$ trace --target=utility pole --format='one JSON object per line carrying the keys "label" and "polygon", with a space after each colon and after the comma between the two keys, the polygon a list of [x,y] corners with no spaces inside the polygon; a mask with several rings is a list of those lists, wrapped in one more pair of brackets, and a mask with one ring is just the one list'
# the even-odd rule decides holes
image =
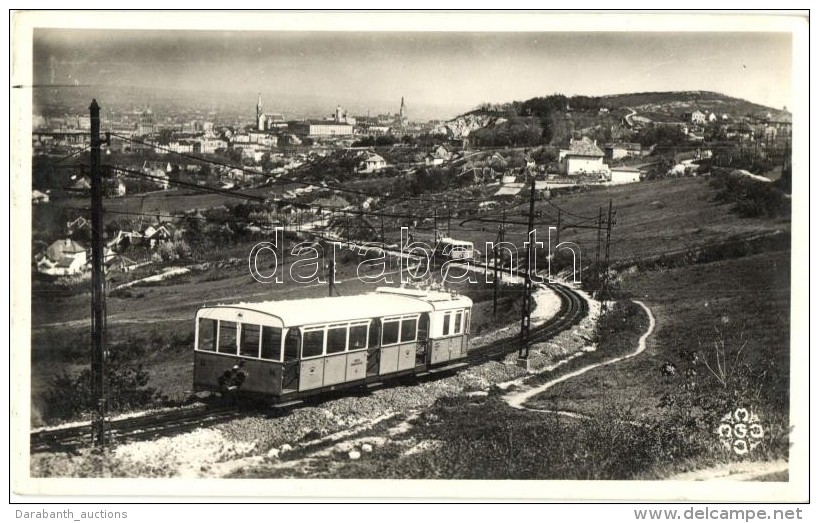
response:
{"label": "utility pole", "polygon": [[603,280],[602,286],[605,290],[608,281],[609,258],[610,248],[611,231],[614,224],[614,217],[617,211],[612,211],[612,201],[610,198],[606,230],[607,228],[606,237]]}
{"label": "utility pole", "polygon": [[559,245],[560,243],[560,239],[561,219],[561,215],[562,211],[558,208],[557,224],[556,233],[556,244],[554,245]]}
{"label": "utility pole", "polygon": [[598,219],[596,224],[597,228],[597,236],[596,249],[594,271],[594,286],[596,290],[599,284],[600,274],[600,257],[601,243],[602,219],[602,205],[599,209]]}
{"label": "utility pole", "polygon": [[532,258],[534,251],[531,240],[534,223],[535,214],[534,210],[535,196],[535,180],[533,179],[531,183],[529,216],[527,238],[528,245],[527,250],[527,257],[526,276],[524,280],[522,313],[521,318],[521,330],[520,337],[521,345],[519,349],[518,358],[519,362],[525,362],[528,366],[530,323],[531,318],[532,284],[532,275],[533,267]]}
{"label": "utility pole", "polygon": [[100,136],[100,107],[94,98],[90,106],[91,138],[91,176],[92,266],[92,393],[96,408],[92,424],[93,440],[96,446],[104,446],[106,442],[106,429],[105,425],[106,407],[106,348],[105,344],[106,324],[104,254],[101,156],[101,145],[109,142],[108,138],[102,140]]}
{"label": "utility pole", "polygon": [[336,272],[334,260],[332,257],[328,265],[328,279],[329,283],[328,296],[332,297],[334,292],[338,295],[339,294],[335,286],[335,280]]}
{"label": "utility pole", "polygon": [[616,215],[616,211],[612,211],[612,200],[610,199],[608,212],[607,227],[606,237],[604,265],[604,272],[605,278],[607,278],[609,263],[610,241],[611,235],[611,231],[614,224],[614,216]]}
{"label": "utility pole", "polygon": [[493,251],[494,265],[493,296],[493,315],[497,315],[498,296],[500,283],[499,280],[502,273],[499,268],[500,263],[499,256],[499,245],[504,242],[505,224],[506,212],[504,209],[502,216],[502,220],[498,230],[497,243],[494,247]]}

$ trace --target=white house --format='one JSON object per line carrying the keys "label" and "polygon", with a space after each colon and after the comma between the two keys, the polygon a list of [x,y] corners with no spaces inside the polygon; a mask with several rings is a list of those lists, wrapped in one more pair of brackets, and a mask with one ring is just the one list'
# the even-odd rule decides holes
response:
{"label": "white house", "polygon": [[609,183],[613,185],[639,182],[640,180],[641,173],[638,169],[630,167],[612,167],[610,171],[610,176]]}
{"label": "white house", "polygon": [[49,246],[46,251],[37,262],[38,271],[45,274],[56,276],[72,275],[81,273],[87,261],[87,256],[85,248],[73,240],[69,239],[64,239],[56,241]]}
{"label": "white house", "polygon": [[569,149],[560,151],[559,156],[559,160],[563,165],[565,174],[570,176],[574,175],[587,174],[603,173],[608,171],[607,166],[603,163],[604,153],[595,142],[584,136],[581,140],[572,140]]}
{"label": "white house", "polygon": [[690,118],[690,122],[697,124],[706,124],[707,115],[701,111],[696,110],[685,115]]}
{"label": "white house", "polygon": [[40,191],[36,189],[32,191],[32,203],[36,204],[45,203],[49,203],[49,195]]}
{"label": "white house", "polygon": [[385,159],[379,155],[369,151],[367,151],[358,156],[359,162],[358,171],[364,173],[370,173],[379,171],[383,169],[388,165]]}

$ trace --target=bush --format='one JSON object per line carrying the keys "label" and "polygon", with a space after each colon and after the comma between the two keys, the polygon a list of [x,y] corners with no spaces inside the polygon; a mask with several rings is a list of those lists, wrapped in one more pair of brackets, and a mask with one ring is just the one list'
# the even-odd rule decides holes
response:
{"label": "bush", "polygon": [[155,256],[158,255],[159,261],[170,261],[180,259],[189,259],[192,253],[190,245],[184,240],[171,241],[173,242],[163,242],[158,244]]}
{"label": "bush", "polygon": [[767,183],[752,179],[741,175],[727,174],[723,172],[712,178],[711,186],[718,190],[714,200],[725,203],[734,203],[734,211],[744,217],[766,217],[770,218],[785,217],[790,217],[791,211],[790,200],[785,197],[781,189],[772,183]]}
{"label": "bush", "polygon": [[[155,388],[147,386],[149,379],[149,373],[141,364],[131,362],[132,347],[124,346],[121,351],[112,348],[107,366],[106,394],[110,411],[121,411],[149,406],[157,401],[158,395]],[[96,407],[93,400],[90,368],[86,368],[77,375],[72,375],[65,371],[60,375],[53,379],[50,389],[46,396],[44,417],[49,421],[68,420],[93,411]]]}

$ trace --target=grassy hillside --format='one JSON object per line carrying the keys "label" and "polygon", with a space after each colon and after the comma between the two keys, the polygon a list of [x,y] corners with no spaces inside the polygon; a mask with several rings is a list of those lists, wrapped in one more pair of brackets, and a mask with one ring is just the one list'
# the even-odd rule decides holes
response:
{"label": "grassy hillside", "polygon": [[[665,253],[676,253],[721,243],[727,240],[747,241],[762,236],[782,234],[789,237],[790,219],[741,218],[732,210],[734,205],[717,201],[715,189],[710,186],[708,177],[663,180],[611,187],[600,187],[589,191],[556,196],[549,200],[537,201],[535,207],[540,240],[545,241],[548,227],[556,227],[558,223],[558,210],[562,208],[560,241],[576,242],[582,250],[584,267],[594,259],[598,231],[593,228],[601,207],[605,217],[610,200],[616,213],[611,241],[610,258],[614,265],[651,259]],[[494,239],[494,234],[487,236],[487,232],[495,232],[502,217],[502,206],[496,210],[452,222],[452,236],[472,240],[482,251],[485,241]],[[523,190],[517,200],[505,206],[507,221],[506,240],[521,246],[525,239],[526,217],[522,214],[528,211],[528,192]]]}
{"label": "grassy hillside", "polygon": [[642,113],[652,111],[677,113],[695,109],[714,111],[719,114],[723,112],[739,116],[763,114],[768,112],[777,113],[778,109],[765,106],[719,93],[707,91],[681,91],[677,92],[648,92],[611,95],[600,97],[601,102],[611,108],[630,107]]}

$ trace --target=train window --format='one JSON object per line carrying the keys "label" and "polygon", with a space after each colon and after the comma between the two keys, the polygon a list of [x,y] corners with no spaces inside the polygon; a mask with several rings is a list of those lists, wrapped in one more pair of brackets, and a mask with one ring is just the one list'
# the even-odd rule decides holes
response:
{"label": "train window", "polygon": [[332,327],[328,328],[327,337],[327,354],[332,354],[346,351],[347,339],[347,326],[341,327]]}
{"label": "train window", "polygon": [[259,357],[260,331],[260,326],[251,324],[242,324],[240,338],[240,355],[243,356],[257,358]]}
{"label": "train window", "polygon": [[316,330],[304,332],[303,336],[302,353],[302,358],[317,356],[323,355],[325,332],[322,328],[322,330]]}
{"label": "train window", "polygon": [[299,354],[300,334],[298,329],[290,328],[285,339],[284,357],[285,361],[291,361],[299,358]]}
{"label": "train window", "polygon": [[[280,328],[267,326],[262,326],[262,337],[261,358],[270,360],[279,361],[281,358],[281,343],[282,331]],[[296,345],[296,358],[297,356],[297,343]]]}
{"label": "train window", "polygon": [[462,332],[462,311],[459,311],[455,313],[454,333],[457,334]]}
{"label": "train window", "polygon": [[401,325],[401,333],[400,338],[402,342],[407,342],[416,340],[417,326],[417,318],[411,318],[402,320]]}
{"label": "train window", "polygon": [[464,327],[463,331],[466,333],[470,332],[469,331],[469,311],[465,309],[464,313],[464,317],[463,322]]}
{"label": "train window", "polygon": [[229,321],[220,321],[219,328],[219,335],[218,352],[222,353],[235,354],[237,353],[237,323]]}
{"label": "train window", "polygon": [[382,337],[382,345],[386,345],[398,343],[399,337],[399,320],[392,320],[383,322]]}
{"label": "train window", "polygon": [[354,325],[350,327],[349,336],[349,350],[353,350],[367,348],[368,334],[368,325],[364,324],[359,325]]}
{"label": "train window", "polygon": [[448,312],[444,314],[443,318],[443,322],[442,335],[445,336],[449,334],[450,334],[450,326],[451,314],[452,313]]}
{"label": "train window", "polygon": [[216,351],[216,327],[217,321],[212,319],[200,318],[199,322],[198,343],[198,349],[205,351]]}

